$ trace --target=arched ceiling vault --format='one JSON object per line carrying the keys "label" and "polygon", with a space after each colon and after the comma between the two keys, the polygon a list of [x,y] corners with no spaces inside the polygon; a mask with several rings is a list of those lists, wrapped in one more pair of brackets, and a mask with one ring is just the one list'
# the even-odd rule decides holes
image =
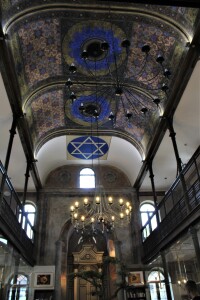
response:
{"label": "arched ceiling vault", "polygon": [[[159,126],[166,130],[161,117],[174,114],[178,101],[174,96],[177,90],[177,78],[191,51],[191,44],[198,28],[199,13],[198,9],[186,7],[143,5],[132,3],[109,2],[97,1],[62,1],[58,3],[50,0],[37,1],[4,0],[2,6],[2,29],[5,41],[4,48],[8,54],[16,97],[11,97],[11,106],[17,106],[19,111],[23,113],[22,131],[26,131],[32,152],[36,155],[44,144],[52,139],[64,135],[88,135],[96,133],[102,136],[114,136],[122,138],[130,142],[139,152],[142,157],[146,157],[152,148],[152,144],[158,137]],[[82,52],[86,50],[88,54],[87,61],[81,58]],[[69,71],[70,65],[75,65],[76,69],[75,74]],[[129,40],[130,45],[121,46],[121,42]],[[103,43],[110,46],[106,49],[101,48]],[[76,96],[75,102],[70,100],[72,94]],[[94,112],[98,112],[98,117],[94,118]],[[112,112],[114,118],[109,118]],[[73,85],[69,85],[69,78]],[[83,105],[85,110],[80,110]]]}

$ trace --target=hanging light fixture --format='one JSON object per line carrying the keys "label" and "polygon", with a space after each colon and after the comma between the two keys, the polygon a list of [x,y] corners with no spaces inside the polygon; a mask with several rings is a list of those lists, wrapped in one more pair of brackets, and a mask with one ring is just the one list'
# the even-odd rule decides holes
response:
{"label": "hanging light fixture", "polygon": [[[106,193],[104,188],[101,184],[101,181],[99,155],[97,158],[98,162],[96,170],[99,172],[96,175],[96,185],[93,197],[88,198],[84,198],[82,202],[76,201],[70,208],[71,217],[71,221],[74,227],[77,232],[81,231],[82,234],[87,233],[94,235],[100,233],[104,234],[105,233],[114,231],[115,227],[124,227],[130,224],[132,207],[130,201],[125,201],[122,197],[118,199],[114,198]],[[87,112],[91,119],[91,137],[93,137],[93,119],[95,120],[96,126],[96,132],[97,148],[95,153],[100,153],[98,150],[100,146],[99,138],[98,125],[98,112],[95,104],[87,107]],[[91,154],[93,150],[91,146]],[[93,167],[93,159],[92,161],[92,169]]]}
{"label": "hanging light fixture", "polygon": [[[150,111],[159,109],[162,101],[167,98],[168,88],[168,81],[171,73],[165,64],[165,60],[161,51],[156,52],[149,44],[137,45],[136,54],[131,47],[131,42],[126,38],[122,29],[116,24],[109,22],[88,21],[80,26],[75,24],[69,32],[66,41],[72,36],[74,37],[69,44],[71,46],[66,49],[66,62],[69,58],[69,76],[65,84],[65,92],[67,97],[66,108],[66,114],[71,120],[71,115],[75,117],[75,122],[88,126],[99,123],[111,121],[114,127],[118,119],[124,118],[129,122],[134,121],[133,115],[147,115]],[[102,185],[98,182],[93,199],[86,198],[82,203],[76,202],[71,207],[71,220],[75,230],[84,232],[89,228],[93,233],[100,232],[108,232],[113,231],[116,226],[126,226],[130,221],[132,208],[129,202],[124,201],[122,198],[117,200],[106,194]],[[126,67],[134,62],[134,66],[130,68]],[[139,58],[134,61],[134,57]]]}
{"label": "hanging light fixture", "polygon": [[100,233],[98,232],[104,233],[111,232],[117,227],[124,227],[128,225],[130,221],[131,215],[132,207],[129,201],[125,201],[123,198],[119,198],[119,201],[110,196],[107,196],[103,187],[104,186],[97,186],[95,189],[95,195],[93,199],[84,198],[82,203],[77,201],[72,205],[70,209],[71,213],[71,221],[74,227],[77,232],[81,231],[83,233],[87,231],[94,235]]}
{"label": "hanging light fixture", "polygon": [[[150,111],[154,111],[158,109],[162,111],[161,106],[161,102],[167,98],[169,87],[168,82],[170,78],[171,72],[165,64],[165,60],[160,50],[155,57],[155,49],[151,52],[151,48],[148,43],[140,47],[140,54],[138,48],[136,55],[130,48],[131,44],[128,39],[122,40],[120,45],[115,41],[113,33],[113,40],[109,42],[98,38],[92,38],[85,41],[79,53],[82,63],[80,68],[73,63],[69,66],[70,76],[66,82],[67,96],[73,105],[76,100],[82,98],[88,86],[91,88],[90,96],[90,104],[92,101],[92,96],[97,95],[98,101],[98,108],[95,112],[99,116],[101,113],[101,106],[105,105],[104,98],[109,99],[109,106],[110,110],[107,115],[107,119],[115,123],[118,113],[120,118],[122,110],[125,118],[129,121],[133,118],[133,114],[147,115]],[[127,66],[133,56],[138,56],[137,63],[127,71]],[[79,109],[83,115],[87,109],[87,101],[80,102]],[[79,77],[83,67],[85,79],[79,82]]]}

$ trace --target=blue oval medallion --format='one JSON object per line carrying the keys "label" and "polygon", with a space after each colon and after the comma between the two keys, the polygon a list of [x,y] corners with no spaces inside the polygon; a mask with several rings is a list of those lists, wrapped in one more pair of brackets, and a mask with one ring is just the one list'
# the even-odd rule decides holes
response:
{"label": "blue oval medallion", "polygon": [[73,156],[80,159],[85,159],[85,160],[98,158],[106,154],[109,148],[108,145],[106,141],[98,137],[90,136],[84,136],[75,139],[70,142],[67,147],[67,151]]}

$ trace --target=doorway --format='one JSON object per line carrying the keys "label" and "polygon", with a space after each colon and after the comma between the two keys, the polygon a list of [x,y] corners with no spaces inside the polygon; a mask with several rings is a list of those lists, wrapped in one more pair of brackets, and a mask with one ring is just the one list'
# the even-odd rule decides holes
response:
{"label": "doorway", "polygon": [[[105,285],[102,279],[99,275],[102,275],[100,265],[101,267],[103,263],[103,259],[104,251],[97,251],[95,244],[83,244],[81,250],[77,252],[72,252],[74,260],[73,262],[74,266],[74,270],[80,275],[74,278],[74,300],[99,300],[98,296],[96,293],[96,288],[97,284],[102,287]],[[104,273],[104,277],[108,277],[106,273]],[[106,289],[106,287],[103,288]]]}
{"label": "doorway", "polygon": [[[78,278],[78,300],[98,300],[98,296],[95,293],[95,287],[89,282],[84,279],[80,278]],[[87,271],[91,271],[98,272],[98,270],[97,266],[87,265],[89,266],[82,266],[79,268],[79,272]]]}

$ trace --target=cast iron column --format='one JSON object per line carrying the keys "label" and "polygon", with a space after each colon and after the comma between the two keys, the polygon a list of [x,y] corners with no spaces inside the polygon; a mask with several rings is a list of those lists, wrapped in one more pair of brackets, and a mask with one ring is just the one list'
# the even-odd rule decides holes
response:
{"label": "cast iron column", "polygon": [[11,125],[10,133],[10,137],[8,145],[7,152],[6,156],[5,163],[4,167],[6,172],[3,175],[1,182],[1,190],[0,188],[1,194],[1,202],[3,198],[3,197],[5,181],[6,179],[8,168],[9,163],[10,159],[11,152],[14,138],[14,136],[16,133],[16,129],[17,123],[16,118],[13,118],[12,127]]}
{"label": "cast iron column", "polygon": [[15,117],[14,116],[11,128],[9,132],[10,132],[10,137],[8,145],[6,157],[5,161],[5,165],[4,167],[6,171],[7,172],[10,159],[11,152],[14,138],[14,136],[16,133],[17,121]]}
{"label": "cast iron column", "polygon": [[197,264],[197,270],[198,282],[200,279],[200,247],[198,238],[197,231],[194,227],[190,227],[189,229],[189,233],[191,234],[194,246],[195,254],[196,252]]}
{"label": "cast iron column", "polygon": [[173,146],[176,159],[177,163],[178,172],[179,172],[180,179],[182,186],[184,194],[185,204],[187,209],[187,213],[189,214],[191,210],[189,202],[189,196],[188,198],[187,188],[184,176],[182,173],[182,164],[181,159],[180,159],[177,145],[175,135],[176,137],[176,134],[173,127],[173,119],[171,118],[166,118],[168,126],[168,129],[170,133],[170,135],[169,135],[171,138]]}
{"label": "cast iron column", "polygon": [[29,173],[31,168],[31,164],[28,162],[27,161],[26,173],[24,174],[25,176],[24,192],[23,195],[23,203],[22,203],[24,207],[26,200],[27,190],[29,177],[30,177]]}
{"label": "cast iron column", "polygon": [[168,300],[172,300],[171,290],[170,287],[169,278],[167,265],[166,261],[165,252],[163,251],[161,251],[160,255],[161,253],[161,255],[163,266],[165,280],[165,284],[166,288],[167,298]]}
{"label": "cast iron column", "polygon": [[[31,163],[27,162],[26,172],[25,175],[25,179],[24,190],[23,194],[22,207],[22,214],[21,223],[22,225],[23,221],[24,216],[26,216],[26,214],[24,208],[26,200],[27,190],[29,177],[30,177],[29,173],[30,169],[30,164]],[[24,229],[26,232],[27,228],[27,219],[25,219],[25,225]],[[21,233],[22,231],[22,226],[21,227]]]}
{"label": "cast iron column", "polygon": [[158,227],[160,222],[159,218],[157,206],[158,206],[157,201],[157,196],[155,188],[154,177],[152,166],[152,159],[149,163],[148,161],[148,166],[149,174],[151,175],[149,175],[151,182],[153,194],[154,202],[155,209],[156,215],[157,225]]}

